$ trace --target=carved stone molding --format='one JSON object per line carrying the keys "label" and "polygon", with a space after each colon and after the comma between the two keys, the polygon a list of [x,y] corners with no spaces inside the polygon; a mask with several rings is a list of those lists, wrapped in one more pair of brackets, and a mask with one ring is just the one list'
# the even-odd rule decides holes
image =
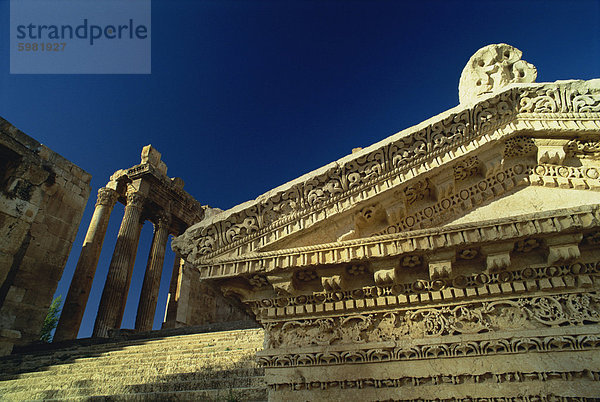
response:
{"label": "carved stone molding", "polygon": [[258,357],[258,363],[264,367],[285,367],[331,365],[336,364],[354,364],[391,361],[402,361],[447,358],[485,356],[500,354],[512,354],[538,352],[561,351],[595,350],[600,349],[600,337],[596,334],[572,335],[563,335],[517,337],[489,339],[469,340],[459,342],[433,343],[423,345],[413,344],[406,346],[387,346],[367,347],[350,350],[331,350],[326,353],[320,352],[303,351],[298,353],[278,353],[273,350],[267,350],[260,353]]}
{"label": "carved stone molding", "polygon": [[371,313],[303,320],[291,320],[280,323],[267,323],[265,328],[267,332],[265,347],[269,349],[305,347],[315,345],[358,344],[369,342],[397,341],[405,337],[416,338],[512,330],[524,330],[565,325],[589,325],[593,323],[600,323],[600,293],[573,293],[559,295],[537,296],[460,304],[447,306],[421,308],[382,313]]}
{"label": "carved stone molding", "polygon": [[526,372],[518,371],[498,373],[488,373],[481,375],[464,374],[456,375],[440,375],[421,377],[412,377],[408,376],[396,378],[375,379],[369,377],[340,381],[319,381],[284,383],[275,383],[269,384],[270,389],[277,391],[288,390],[294,391],[313,390],[381,388],[403,388],[446,384],[453,385],[466,383],[479,384],[491,383],[496,384],[508,382],[513,383],[526,383],[532,381],[546,381],[556,379],[566,381],[572,381],[577,380],[592,383],[600,381],[600,371],[581,370],[563,372],[557,371],[549,373],[545,372]]}
{"label": "carved stone molding", "polygon": [[[269,319],[277,319],[310,316],[321,311],[351,311],[369,308],[387,309],[397,307],[406,308],[418,303],[425,304],[437,303],[441,301],[452,302],[475,297],[513,296],[523,292],[572,289],[577,287],[588,288],[599,282],[597,277],[600,272],[600,261],[562,265],[528,267],[518,270],[495,273],[480,273],[466,276],[460,275],[453,278],[440,278],[428,281],[421,280],[405,283],[394,283],[395,275],[394,270],[383,270],[375,271],[375,286],[367,286],[350,290],[333,289],[308,295],[292,296],[287,292],[282,296],[258,300],[250,298],[247,302],[258,318]],[[288,306],[293,308],[290,316],[285,310]],[[277,282],[273,282],[273,287],[278,286]]]}
{"label": "carved stone molding", "polygon": [[[416,254],[447,247],[456,247],[463,250],[468,243],[471,250],[491,241],[525,240],[535,236],[546,237],[573,230],[596,231],[600,224],[600,209],[596,206],[585,206],[570,209],[544,212],[533,215],[524,215],[508,220],[489,221],[414,232],[385,234],[364,239],[349,240],[292,249],[257,253],[248,253],[239,257],[214,259],[209,269],[201,269],[200,273],[202,277],[219,276],[231,276],[250,272],[271,271],[277,269],[314,266],[319,264],[360,262],[364,258],[376,259],[381,257],[402,256],[402,261],[411,254]],[[405,263],[415,266],[412,258]]]}
{"label": "carved stone molding", "polygon": [[[529,87],[513,87],[493,97],[489,97],[469,109],[444,115],[423,129],[408,131],[384,141],[382,147],[372,151],[361,151],[342,164],[335,163],[310,176],[305,182],[296,183],[266,197],[262,197],[250,203],[242,210],[226,211],[218,216],[192,228],[187,232],[186,237],[175,242],[176,250],[197,264],[242,244],[254,245],[254,239],[276,232],[282,227],[300,229],[337,211],[345,210],[349,202],[361,202],[412,178],[425,171],[438,167],[442,162],[458,158],[476,147],[489,142],[486,135],[495,131],[495,139],[507,138],[517,130],[538,129],[548,130],[555,129],[576,131],[588,126],[598,128],[600,119],[600,97],[597,85],[589,82],[572,81],[552,84],[533,84]],[[512,146],[513,151],[505,151],[505,157],[523,155],[522,146]],[[556,123],[562,119],[578,122],[572,125]],[[413,195],[420,197],[422,193],[411,191],[408,203]],[[494,171],[495,162],[485,172]],[[471,143],[477,137],[478,144]],[[557,120],[560,113],[565,115]]]}

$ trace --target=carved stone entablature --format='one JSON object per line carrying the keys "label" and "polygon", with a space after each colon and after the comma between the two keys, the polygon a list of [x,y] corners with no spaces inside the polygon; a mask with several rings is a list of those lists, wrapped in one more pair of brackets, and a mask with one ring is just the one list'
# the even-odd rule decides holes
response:
{"label": "carved stone entablature", "polygon": [[[536,132],[559,132],[567,140],[571,132],[577,132],[578,141],[588,143],[581,133],[597,133],[600,125],[600,82],[593,80],[560,82],[552,84],[513,84],[497,95],[484,95],[479,103],[454,109],[416,127],[402,132],[278,188],[252,201],[211,217],[194,226],[174,243],[174,247],[192,263],[201,265],[219,255],[257,250],[315,226],[360,204],[367,206],[377,204],[372,201],[377,197],[383,201],[389,192],[399,190],[405,200],[395,204],[398,212],[385,212],[389,215],[404,215],[403,209],[413,208],[426,202],[444,201],[448,196],[458,183],[471,183],[464,176],[475,173],[474,156],[479,159],[481,176],[491,179],[506,169],[503,161],[524,158],[531,163],[537,162],[535,155],[540,152],[541,160],[555,163],[562,158],[539,151],[534,140],[518,134]],[[568,178],[549,180],[562,187],[564,181],[573,188],[582,188],[574,170],[580,169],[583,175],[591,166],[566,166],[543,163],[539,165],[562,167]],[[565,146],[565,152],[574,149],[581,149],[577,155],[594,155],[594,146]],[[333,238],[349,238],[340,233]],[[448,168],[454,180],[442,180],[449,177]],[[593,168],[592,176],[598,172]]]}
{"label": "carved stone entablature", "polygon": [[544,264],[526,266],[496,273],[481,272],[469,275],[457,275],[453,278],[440,278],[432,280],[417,279],[411,282],[395,283],[389,281],[346,290],[334,289],[302,294],[286,294],[280,293],[275,297],[272,293],[254,292],[244,301],[259,319],[274,320],[297,319],[301,317],[312,317],[326,311],[337,314],[342,313],[353,313],[368,310],[383,310],[395,308],[404,308],[417,305],[430,305],[443,302],[455,302],[477,298],[498,297],[511,297],[524,293],[540,291],[545,292],[571,290],[577,288],[586,289],[600,285],[600,265],[598,260],[550,266]]}
{"label": "carved stone entablature", "polygon": [[151,146],[147,146],[142,149],[141,163],[128,169],[118,171],[113,174],[107,187],[120,194],[120,200],[126,203],[126,189],[131,187],[146,198],[145,207],[149,209],[145,214],[152,219],[163,210],[168,210],[171,215],[169,232],[178,235],[182,234],[189,226],[202,220],[205,216],[206,211],[211,209],[207,206],[203,206],[193,197],[184,190],[184,181],[179,178],[168,178],[167,173],[167,167],[161,159],[161,153]]}
{"label": "carved stone entablature", "polygon": [[[425,253],[430,254],[437,250],[441,251],[454,249],[459,260],[471,260],[481,254],[488,255],[479,249],[487,244],[491,254],[506,254],[514,250],[522,252],[530,251],[532,238],[540,240],[581,230],[587,233],[596,233],[600,227],[600,206],[584,206],[567,210],[559,210],[519,216],[509,219],[503,219],[401,233],[388,234],[362,239],[358,239],[298,248],[246,254],[238,257],[214,259],[209,269],[201,269],[200,273],[203,278],[230,277],[256,272],[284,272],[291,272],[296,269],[321,266],[331,264],[347,264],[360,263],[366,259],[373,260],[398,256],[399,260],[398,267],[411,268],[422,265],[424,261],[421,256]],[[505,252],[491,252],[497,247],[506,248]],[[499,246],[490,245],[499,242]]]}
{"label": "carved stone entablature", "polygon": [[468,63],[461,81],[461,105],[273,190],[253,200],[207,218],[190,228],[173,242],[174,249],[199,270],[201,279],[221,286],[228,293],[239,298],[265,329],[265,350],[258,356],[273,400],[414,400],[519,396],[579,395],[577,387],[600,392],[599,374],[600,282],[600,80],[534,84],[535,68],[522,60],[520,51],[503,43],[482,49]]}
{"label": "carved stone entablature", "polygon": [[[413,339],[512,330],[520,330],[550,328],[565,324],[580,325],[600,324],[600,297],[598,293],[566,293],[554,295],[526,297],[480,302],[410,309],[387,312],[342,316],[331,318],[319,318],[296,321],[274,322],[268,324],[269,336],[265,349],[305,347],[315,345],[357,344],[399,341],[406,337]],[[321,338],[316,338],[310,333],[312,328],[319,329]]]}

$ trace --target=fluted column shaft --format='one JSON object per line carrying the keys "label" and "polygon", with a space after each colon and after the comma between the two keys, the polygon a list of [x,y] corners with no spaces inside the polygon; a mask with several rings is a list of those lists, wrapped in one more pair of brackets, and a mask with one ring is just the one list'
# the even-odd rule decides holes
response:
{"label": "fluted column shaft", "polygon": [[152,329],[157,302],[166,248],[169,232],[169,218],[167,214],[162,214],[158,219],[154,229],[154,234],[152,244],[144,278],[137,312],[135,327],[136,331],[150,331]]}
{"label": "fluted column shaft", "polygon": [[93,281],[111,213],[119,195],[115,190],[106,187],[98,189],[98,196],[93,215],[84,240],[82,248],[59,321],[54,337],[54,342],[76,338],[79,330]]}
{"label": "fluted column shaft", "polygon": [[144,200],[143,195],[128,190],[124,216],[120,227],[116,244],[110,264],[107,278],[102,295],[93,333],[93,337],[107,337],[110,329],[120,328],[124,307],[126,303],[130,279],[134,264],[142,225],[140,218]]}

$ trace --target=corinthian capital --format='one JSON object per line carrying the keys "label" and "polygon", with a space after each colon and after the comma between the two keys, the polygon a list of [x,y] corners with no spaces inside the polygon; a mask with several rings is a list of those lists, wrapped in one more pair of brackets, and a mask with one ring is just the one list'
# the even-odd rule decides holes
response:
{"label": "corinthian capital", "polygon": [[140,193],[129,189],[126,194],[127,200],[127,205],[125,206],[137,208],[142,208],[145,200],[145,197]]}
{"label": "corinthian capital", "polygon": [[118,198],[118,194],[115,190],[105,187],[98,189],[98,195],[96,205],[105,205],[110,207],[114,206]]}
{"label": "corinthian capital", "polygon": [[171,220],[171,218],[170,214],[165,211],[162,211],[157,214],[156,219],[156,223],[157,227],[165,227],[169,225]]}

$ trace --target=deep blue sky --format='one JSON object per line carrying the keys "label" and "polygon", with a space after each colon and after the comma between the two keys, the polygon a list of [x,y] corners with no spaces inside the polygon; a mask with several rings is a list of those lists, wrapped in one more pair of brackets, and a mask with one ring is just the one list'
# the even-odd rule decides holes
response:
{"label": "deep blue sky", "polygon": [[[362,1],[152,0],[152,75],[8,75],[8,0],[0,0],[0,115],[31,136],[93,174],[92,191],[73,250],[57,293],[65,296],[94,206],[96,192],[115,170],[138,164],[141,147],[150,143],[161,152],[171,175],[184,178],[187,190],[202,203],[227,209],[349,153],[353,147],[364,147],[458,104],[458,80],[465,63],[474,52],[487,44],[505,42],[523,50],[523,58],[538,67],[538,82],[600,77],[600,1]],[[90,336],[122,213],[122,207],[114,210],[80,335]],[[123,325],[132,329],[151,238],[151,224],[144,226]],[[168,252],[154,328],[160,328],[174,254]]]}

